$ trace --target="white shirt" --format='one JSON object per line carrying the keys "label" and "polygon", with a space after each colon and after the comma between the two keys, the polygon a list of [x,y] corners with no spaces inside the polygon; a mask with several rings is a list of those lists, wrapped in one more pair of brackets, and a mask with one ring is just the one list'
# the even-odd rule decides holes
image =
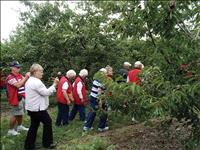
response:
{"label": "white shirt", "polygon": [[82,90],[83,86],[80,80],[77,85],[77,92],[79,96],[80,99],[83,99]]}
{"label": "white shirt", "polygon": [[62,90],[67,90],[69,86],[68,83],[69,82],[64,82],[64,84],[62,86]]}
{"label": "white shirt", "polygon": [[47,89],[45,85],[44,85],[40,79],[34,77],[30,77],[25,84],[25,91],[26,95],[25,102],[25,109],[31,111],[39,111],[46,110],[48,108],[49,104],[49,96],[53,94],[56,90],[54,85],[53,85]]}

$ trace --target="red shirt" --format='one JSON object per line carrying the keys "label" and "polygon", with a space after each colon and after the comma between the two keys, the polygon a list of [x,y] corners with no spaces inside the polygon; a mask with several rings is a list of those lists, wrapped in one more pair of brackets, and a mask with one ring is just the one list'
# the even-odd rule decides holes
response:
{"label": "red shirt", "polygon": [[70,94],[72,91],[72,87],[71,83],[68,78],[67,78],[64,76],[62,77],[61,78],[58,85],[57,92],[57,102],[59,102],[63,104],[67,104],[67,101],[64,96],[62,90],[63,85],[66,81],[68,84],[68,89],[66,90],[67,94]]}
{"label": "red shirt", "polygon": [[[74,100],[74,104],[81,105],[85,103],[86,103],[87,99],[86,93],[86,89],[85,84],[82,78],[78,76],[75,80],[74,83],[73,94]],[[83,97],[83,101],[81,101],[81,99],[79,97],[77,90],[77,85],[80,81],[81,83],[83,87],[82,88],[82,92],[81,90]]]}
{"label": "red shirt", "polygon": [[141,85],[141,82],[138,76],[141,71],[140,69],[134,69],[128,72],[129,82],[130,83],[131,82],[137,84],[137,85]]}
{"label": "red shirt", "polygon": [[13,85],[23,79],[23,76],[20,74],[15,74],[11,73],[7,76],[6,81],[7,85],[8,97],[9,104],[13,106],[17,106],[19,102],[18,95],[19,95],[25,98],[25,91],[24,84],[22,87],[18,88]]}

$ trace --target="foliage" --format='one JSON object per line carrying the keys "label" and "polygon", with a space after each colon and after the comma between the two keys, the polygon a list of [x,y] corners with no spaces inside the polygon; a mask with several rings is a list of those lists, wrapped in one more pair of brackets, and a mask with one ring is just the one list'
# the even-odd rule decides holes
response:
{"label": "foliage", "polygon": [[[106,148],[109,150],[115,149],[113,145],[108,145],[107,141],[106,140],[102,138],[98,138],[94,139],[94,137],[97,133],[97,129],[98,119],[94,122],[94,126],[95,130],[86,133],[82,131],[83,123],[84,122],[80,122],[78,118],[79,116],[72,122],[66,127],[59,127],[61,128],[56,127],[54,122],[56,119],[57,112],[57,108],[52,105],[55,101],[56,100],[52,98],[50,102],[51,107],[50,107],[48,111],[53,121],[52,123],[53,129],[54,139],[55,143],[58,143],[58,149],[64,150],[68,148],[75,149],[73,148],[78,149],[84,148],[93,147],[93,149],[102,147]],[[14,136],[9,136],[7,135],[9,119],[9,112],[4,112],[1,116],[1,149],[3,150],[3,147],[5,150],[10,149],[14,149],[19,150],[23,149],[24,143],[26,136],[27,132],[25,131],[21,132],[20,135]],[[123,127],[125,125],[130,124],[130,118],[121,114],[116,115],[111,113],[109,118],[112,118],[112,122],[109,122],[109,126],[114,129]],[[36,145],[42,148],[40,149],[43,150],[42,145],[42,132],[43,128],[41,124],[38,130],[36,141]],[[28,115],[24,115],[23,123],[27,128],[30,124],[30,118]],[[2,107],[7,107],[8,104],[2,104]]]}
{"label": "foliage", "polygon": [[[76,69],[77,74],[80,69],[85,68],[89,70],[89,75],[90,81],[94,73],[101,68],[107,65],[111,65],[114,69],[115,73],[114,80],[107,80],[102,77],[98,77],[107,87],[107,92],[112,93],[112,96],[103,95],[100,97],[109,103],[113,110],[127,114],[134,115],[137,120],[145,120],[151,118],[158,117],[171,116],[176,117],[180,120],[184,118],[190,119],[194,125],[198,125],[200,113],[200,82],[200,49],[200,22],[199,12],[200,8],[199,1],[153,1],[85,1],[77,2],[76,8],[80,11],[71,10],[65,1],[57,1],[53,3],[47,2],[40,4],[24,1],[24,5],[28,7],[28,11],[21,13],[21,20],[24,24],[17,27],[16,31],[9,39],[1,44],[1,51],[2,61],[8,63],[12,59],[16,59],[24,64],[24,72],[29,68],[32,63],[37,62],[41,64],[45,70],[44,80],[49,81],[51,76],[55,76],[58,71],[65,73],[70,68]],[[116,74],[122,63],[126,61],[134,62],[139,59],[144,63],[145,67],[140,76],[142,83],[140,87],[133,84],[119,83],[120,77]],[[180,67],[183,63],[188,65],[184,68]]]}

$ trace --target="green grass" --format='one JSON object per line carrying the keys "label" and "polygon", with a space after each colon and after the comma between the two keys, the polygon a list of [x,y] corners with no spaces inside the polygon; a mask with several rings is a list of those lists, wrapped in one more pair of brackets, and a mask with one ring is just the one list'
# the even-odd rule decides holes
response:
{"label": "green grass", "polygon": [[[56,127],[55,124],[56,117],[57,113],[57,109],[55,100],[52,96],[50,99],[50,107],[49,111],[48,111],[53,121],[53,130],[54,140],[56,144],[57,142],[57,149],[62,150],[66,150],[64,149],[71,150],[106,150],[104,149],[110,150],[114,150],[114,145],[109,145],[106,138],[98,137],[94,136],[99,133],[97,131],[97,126],[99,118],[98,114],[95,119],[94,125],[94,130],[87,132],[83,132],[83,122],[79,121],[79,115],[77,114],[76,118],[65,127]],[[21,134],[17,136],[8,136],[7,134],[8,128],[9,116],[8,115],[4,115],[1,119],[1,143],[2,149],[9,150],[22,150],[23,148],[27,132],[21,132]],[[130,124],[130,117],[126,116],[124,116],[118,112],[110,112],[109,115],[109,119],[108,126],[109,126],[111,130],[117,128],[121,127],[125,125]],[[36,145],[42,148],[42,125],[41,123],[38,131],[37,134]],[[26,114],[25,113],[24,120],[24,125],[29,128],[30,123],[30,119],[28,115]],[[8,105],[5,101],[4,106]]]}

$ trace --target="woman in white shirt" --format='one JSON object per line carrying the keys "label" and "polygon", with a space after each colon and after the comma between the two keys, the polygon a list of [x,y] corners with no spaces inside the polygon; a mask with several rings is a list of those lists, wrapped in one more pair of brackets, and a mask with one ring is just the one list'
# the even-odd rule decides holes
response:
{"label": "woman in white shirt", "polygon": [[51,118],[48,113],[47,110],[49,103],[49,96],[56,92],[56,87],[59,81],[57,78],[54,81],[53,85],[48,88],[46,88],[46,87],[41,80],[43,76],[43,69],[41,65],[37,64],[33,64],[30,69],[31,76],[27,81],[25,85],[26,100],[25,101],[25,108],[27,111],[31,119],[31,123],[25,142],[25,146],[24,146],[26,150],[30,150],[35,149],[35,144],[37,132],[40,122],[42,122],[44,126],[43,128],[43,132],[42,143],[45,148],[50,148],[52,149],[56,147],[56,146],[53,142],[52,122]]}

